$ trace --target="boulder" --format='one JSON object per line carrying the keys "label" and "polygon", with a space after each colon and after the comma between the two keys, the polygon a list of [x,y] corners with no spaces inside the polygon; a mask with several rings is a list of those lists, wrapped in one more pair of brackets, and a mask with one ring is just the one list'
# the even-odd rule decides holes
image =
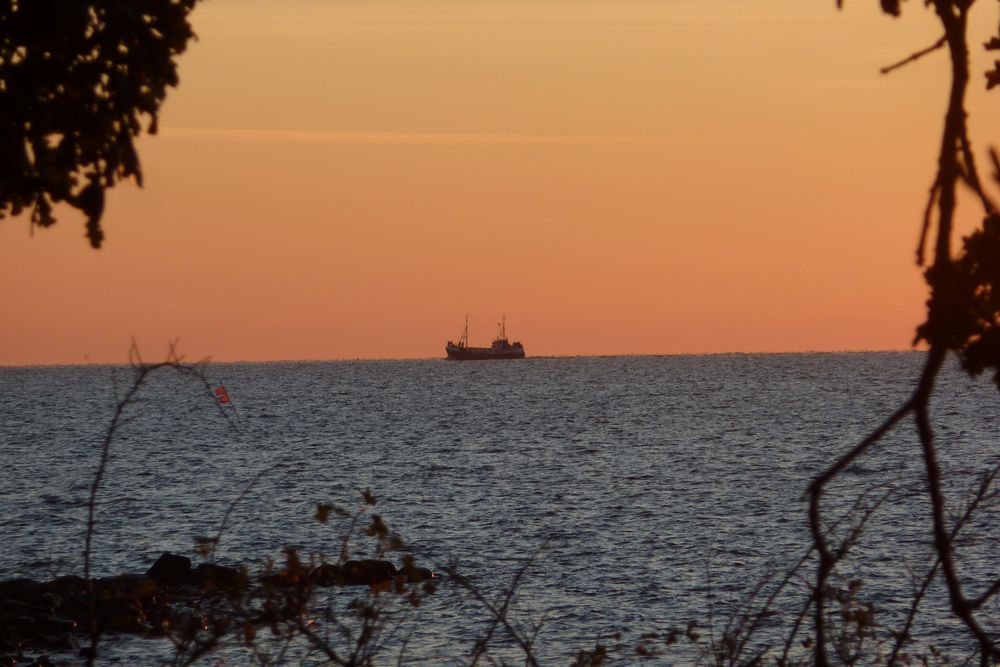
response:
{"label": "boulder", "polygon": [[428,568],[415,566],[409,566],[400,570],[398,577],[402,577],[407,583],[419,583],[437,579],[438,575]]}
{"label": "boulder", "polygon": [[319,586],[331,586],[340,583],[341,573],[341,569],[338,565],[330,563],[322,563],[312,570],[309,575],[310,580],[315,584]]}
{"label": "boulder", "polygon": [[109,598],[94,600],[94,614],[96,618],[98,628],[103,632],[131,634],[143,634],[148,629],[145,620],[145,615],[141,607],[127,599],[119,598]]}
{"label": "boulder", "polygon": [[45,584],[26,578],[20,578],[0,582],[0,599],[25,603],[33,603],[38,600],[46,590]]}
{"label": "boulder", "polygon": [[368,559],[348,561],[341,566],[329,563],[324,563],[310,571],[309,578],[314,584],[320,586],[343,585],[373,585],[393,581],[401,581],[411,583],[419,583],[438,578],[430,569],[409,564],[399,569],[390,561]]}
{"label": "boulder", "polygon": [[243,590],[248,586],[248,579],[243,571],[233,568],[210,563],[203,563],[198,565],[192,573],[190,579],[192,585],[206,591],[220,590],[225,592]]}
{"label": "boulder", "polygon": [[349,560],[340,569],[340,583],[347,585],[373,585],[394,580],[398,572],[394,564],[388,561],[369,559],[364,560]]}
{"label": "boulder", "polygon": [[150,568],[145,575],[154,580],[159,586],[175,586],[186,582],[191,566],[191,560],[185,556],[164,552]]}

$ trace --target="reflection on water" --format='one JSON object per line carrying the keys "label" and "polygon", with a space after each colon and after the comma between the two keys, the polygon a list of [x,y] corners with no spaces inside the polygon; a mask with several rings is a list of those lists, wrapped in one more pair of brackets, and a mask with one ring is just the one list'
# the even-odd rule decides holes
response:
{"label": "reflection on water", "polygon": [[[311,519],[320,501],[356,508],[360,490],[370,487],[379,499],[378,510],[425,561],[457,559],[462,569],[487,590],[503,588],[524,558],[549,539],[548,547],[518,593],[515,609],[525,618],[547,618],[540,640],[540,655],[562,660],[601,637],[622,631],[627,638],[705,618],[709,593],[717,615],[772,567],[796,560],[808,543],[803,492],[812,474],[866,434],[908,394],[923,358],[919,353],[870,353],[530,359],[516,362],[462,363],[407,361],[212,365],[208,375],[226,385],[238,415],[238,428],[231,429],[199,387],[167,374],[153,379],[115,442],[99,509],[94,561],[97,574],[144,571],[163,549],[193,555],[195,537],[214,534],[228,505],[257,473],[273,466],[235,509],[219,549],[223,562],[261,563],[292,544],[309,553],[338,553],[339,528]],[[87,495],[115,395],[129,381],[126,369],[106,367],[0,369],[0,460],[3,464],[0,569],[8,577],[80,573]],[[866,581],[866,590],[889,614],[910,588],[906,567],[923,568],[929,542],[921,527],[928,510],[920,496],[901,494],[877,514],[850,567]],[[947,372],[934,407],[946,469],[958,477],[950,492],[956,500],[996,453],[998,395],[988,384]],[[485,614],[457,614],[468,598],[446,587],[424,609],[409,655],[441,659],[469,650]],[[831,493],[828,506],[844,505],[861,488],[888,481],[902,489],[919,488],[922,468],[908,425],[855,467]],[[966,549],[965,572],[990,574],[988,541]],[[984,527],[996,531],[997,515],[984,515]],[[916,633],[936,627],[933,615]]]}

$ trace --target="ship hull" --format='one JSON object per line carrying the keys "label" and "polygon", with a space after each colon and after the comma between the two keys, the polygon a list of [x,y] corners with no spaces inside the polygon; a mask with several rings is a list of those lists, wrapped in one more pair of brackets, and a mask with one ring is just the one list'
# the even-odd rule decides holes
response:
{"label": "ship hull", "polygon": [[501,349],[454,346],[450,345],[446,347],[447,358],[450,360],[488,360],[521,359],[525,358],[523,346],[519,345],[511,345]]}

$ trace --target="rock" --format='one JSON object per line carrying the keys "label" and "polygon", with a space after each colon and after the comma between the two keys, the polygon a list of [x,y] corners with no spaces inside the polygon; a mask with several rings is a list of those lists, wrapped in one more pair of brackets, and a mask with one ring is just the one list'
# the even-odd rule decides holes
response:
{"label": "rock", "polygon": [[57,615],[50,615],[43,617],[33,619],[34,631],[39,636],[47,638],[50,642],[55,639],[63,639],[77,628],[77,623],[72,619]]}
{"label": "rock", "polygon": [[426,581],[438,579],[438,575],[428,568],[415,566],[405,567],[400,571],[398,576],[403,578],[409,583],[420,583]]}
{"label": "rock", "polygon": [[394,580],[398,572],[394,564],[388,561],[367,559],[358,561],[352,560],[345,563],[340,569],[340,583],[347,585],[372,585]]}
{"label": "rock", "polygon": [[191,560],[185,556],[164,552],[145,574],[161,586],[173,586],[185,583],[191,567]]}
{"label": "rock", "polygon": [[324,563],[310,571],[309,578],[314,584],[320,586],[343,585],[371,585],[394,581],[401,581],[409,583],[418,583],[438,578],[429,568],[408,565],[399,570],[392,562],[379,560],[351,560],[340,566],[329,563]]}
{"label": "rock", "polygon": [[248,579],[244,572],[234,568],[208,563],[203,563],[198,565],[192,574],[190,580],[193,585],[205,591],[219,590],[229,592],[243,590],[248,586]]}
{"label": "rock", "polygon": [[178,596],[184,598],[196,598],[200,596],[202,592],[201,587],[190,584],[184,584],[177,587],[173,592]]}
{"label": "rock", "polygon": [[137,574],[124,574],[111,577],[102,578],[93,580],[94,594],[100,598],[119,598],[124,597],[147,598],[155,594],[158,586],[176,586],[182,583],[186,579],[166,579],[159,581],[145,575]]}
{"label": "rock", "polygon": [[304,585],[306,579],[298,573],[290,572],[283,570],[270,571],[260,574],[258,578],[259,582],[266,587],[277,588],[283,588],[298,587]]}
{"label": "rock", "polygon": [[310,580],[318,586],[331,586],[340,583],[341,573],[341,569],[338,565],[330,563],[322,563],[312,570],[309,575]]}
{"label": "rock", "polygon": [[81,577],[73,575],[66,575],[55,578],[51,584],[52,588],[62,593],[83,591],[86,587],[86,581]]}
{"label": "rock", "polygon": [[58,609],[62,606],[62,596],[52,592],[47,592],[42,595],[42,600],[48,608],[54,611]]}
{"label": "rock", "polygon": [[103,632],[135,634],[143,634],[147,629],[143,612],[128,599],[116,598],[94,600],[94,613],[96,617],[98,627]]}
{"label": "rock", "polygon": [[[23,578],[0,582],[0,656],[29,647],[45,651],[68,650],[79,646],[76,636],[95,625],[99,632],[134,634],[144,636],[163,635],[166,620],[174,628],[202,622],[197,618],[187,618],[177,605],[197,607],[213,595],[241,593],[252,586],[246,570],[204,562],[193,569],[187,557],[164,552],[145,574],[128,574],[92,579],[89,583],[77,576],[61,576],[50,582],[40,582]],[[311,570],[296,558],[290,558],[286,570],[269,570],[254,579],[254,585],[261,585],[267,595],[271,586],[306,592],[313,586],[351,585],[372,586],[378,590],[406,592],[408,583],[426,582],[437,577],[428,569],[414,566],[412,557],[407,556],[401,569],[390,561],[373,559],[353,560],[341,564],[323,563]]]}
{"label": "rock", "polygon": [[45,585],[30,579],[24,578],[19,578],[0,582],[0,599],[12,600],[24,603],[33,603],[39,599],[46,589]]}

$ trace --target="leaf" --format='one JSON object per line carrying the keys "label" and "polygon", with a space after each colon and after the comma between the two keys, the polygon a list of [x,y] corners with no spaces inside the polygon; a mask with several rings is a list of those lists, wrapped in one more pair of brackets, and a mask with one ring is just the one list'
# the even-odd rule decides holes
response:
{"label": "leaf", "polygon": [[997,86],[1000,86],[1000,61],[995,61],[995,70],[987,71],[985,74],[987,81],[987,91]]}
{"label": "leaf", "polygon": [[104,236],[100,223],[104,207],[104,191],[97,178],[92,177],[90,183],[75,197],[75,204],[87,217],[86,229],[88,238],[93,248],[100,249]]}
{"label": "leaf", "polygon": [[890,14],[896,17],[900,16],[901,11],[900,0],[880,0],[883,12]]}

